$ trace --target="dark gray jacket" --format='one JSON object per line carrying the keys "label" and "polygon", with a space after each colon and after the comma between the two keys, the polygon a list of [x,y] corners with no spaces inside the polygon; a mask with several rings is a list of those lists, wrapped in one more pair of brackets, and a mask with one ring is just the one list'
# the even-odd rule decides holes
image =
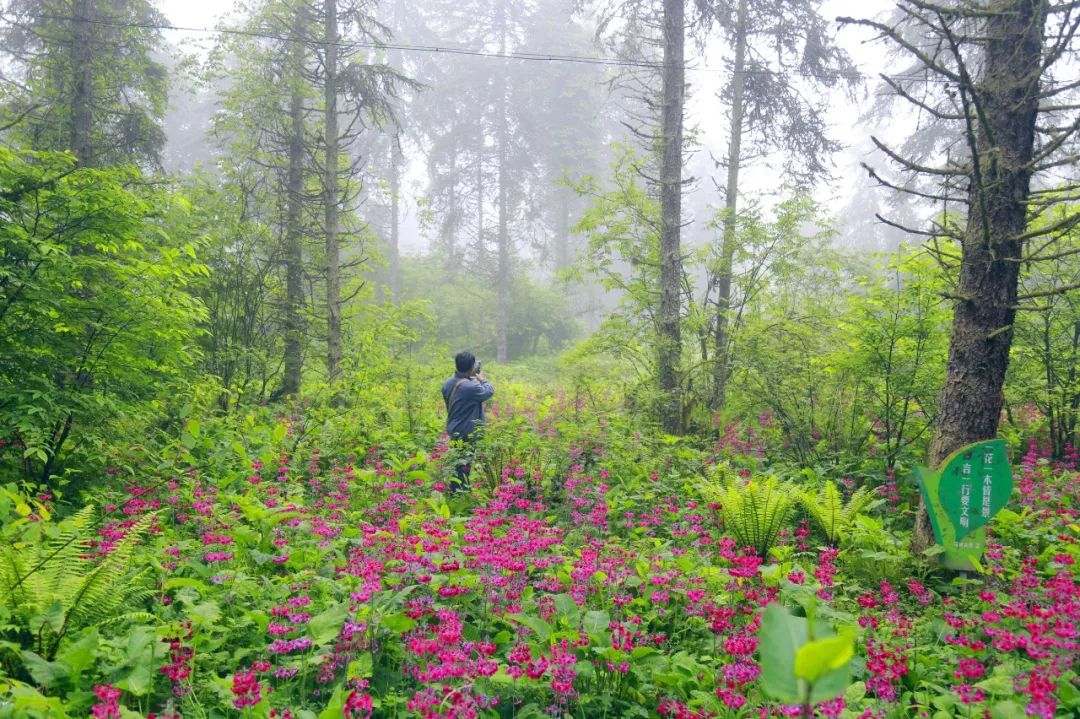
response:
{"label": "dark gray jacket", "polygon": [[448,416],[446,430],[451,437],[470,439],[474,431],[484,423],[483,403],[494,395],[494,387],[485,380],[478,380],[455,375],[446,381],[442,387],[442,394],[447,407]]}

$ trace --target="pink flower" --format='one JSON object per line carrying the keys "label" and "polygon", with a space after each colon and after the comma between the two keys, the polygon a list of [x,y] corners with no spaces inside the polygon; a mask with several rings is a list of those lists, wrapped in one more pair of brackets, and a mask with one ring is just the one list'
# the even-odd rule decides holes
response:
{"label": "pink flower", "polygon": [[91,708],[91,714],[96,719],[119,719],[120,715],[118,702],[121,692],[110,684],[94,686],[93,691],[99,702],[94,704]]}
{"label": "pink flower", "polygon": [[235,673],[232,683],[232,692],[234,696],[233,705],[239,709],[256,705],[262,700],[262,687],[253,670],[249,669]]}

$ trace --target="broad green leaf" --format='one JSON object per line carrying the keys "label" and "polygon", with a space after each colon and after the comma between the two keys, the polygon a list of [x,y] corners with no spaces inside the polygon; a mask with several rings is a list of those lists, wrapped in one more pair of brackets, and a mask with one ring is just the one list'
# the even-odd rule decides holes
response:
{"label": "broad green leaf", "polygon": [[991,719],[1026,719],[1027,715],[1023,707],[1015,702],[1011,701],[1002,701],[994,704],[990,709],[990,715]]}
{"label": "broad green leaf", "polygon": [[554,601],[557,612],[560,617],[564,617],[568,620],[572,622],[580,615],[580,609],[571,597],[567,594],[560,594],[555,597]]}
{"label": "broad green leaf", "polygon": [[804,698],[800,696],[800,683],[794,672],[796,654],[807,638],[806,618],[793,617],[782,605],[773,603],[766,608],[759,633],[759,654],[762,671],[761,677],[764,690],[770,697],[783,703],[794,704],[799,702]]}
{"label": "broad green leaf", "polygon": [[417,625],[415,620],[402,613],[398,613],[382,617],[381,624],[389,630],[399,633],[403,633],[412,629]]}
{"label": "broad green leaf", "polygon": [[349,680],[354,679],[367,678],[371,676],[373,671],[373,657],[371,652],[366,652],[350,663],[347,668],[347,676]]}
{"label": "broad green leaf", "polygon": [[582,624],[586,633],[591,634],[604,631],[608,629],[610,622],[610,615],[605,611],[592,610],[587,612],[584,616]]}
{"label": "broad green leaf", "polygon": [[551,635],[552,631],[551,625],[539,617],[535,617],[524,615],[510,615],[508,619],[515,621],[527,627],[533,631],[541,642],[547,642]]}
{"label": "broad green leaf", "polygon": [[200,621],[196,623],[206,626],[213,625],[221,615],[221,608],[215,601],[207,601],[191,607],[188,611],[188,613]]}
{"label": "broad green leaf", "polygon": [[152,663],[144,661],[137,661],[126,676],[116,683],[117,688],[124,690],[136,696],[142,696],[148,693],[152,687],[153,681]]}
{"label": "broad green leaf", "polygon": [[848,631],[839,635],[809,642],[799,648],[795,656],[794,670],[797,677],[811,683],[815,683],[828,674],[846,665],[854,655],[854,632]]}
{"label": "broad green leaf", "polygon": [[346,609],[344,605],[338,605],[328,609],[313,617],[310,621],[308,627],[313,642],[317,645],[322,645],[334,640],[338,637],[344,624],[346,616]]}
{"label": "broad green leaf", "polygon": [[45,688],[49,687],[67,678],[70,674],[70,669],[65,662],[49,662],[37,654],[25,649],[21,654],[23,665],[37,684]]}
{"label": "broad green leaf", "polygon": [[77,641],[69,643],[58,658],[70,665],[73,674],[77,675],[94,664],[96,660],[95,652],[100,640],[97,631],[93,629],[83,634]]}

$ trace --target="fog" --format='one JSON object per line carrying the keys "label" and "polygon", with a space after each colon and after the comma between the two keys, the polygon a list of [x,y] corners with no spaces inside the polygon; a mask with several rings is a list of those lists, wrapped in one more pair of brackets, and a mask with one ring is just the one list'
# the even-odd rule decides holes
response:
{"label": "fog", "polygon": [[[370,34],[357,61],[388,65],[418,83],[391,100],[394,116],[356,134],[345,149],[357,166],[358,199],[351,209],[367,235],[346,252],[363,257],[376,300],[424,299],[444,309],[458,303],[457,321],[465,323],[471,305],[488,304],[496,256],[508,253],[521,292],[509,314],[528,314],[526,307],[557,315],[567,314],[545,291],[555,287],[567,300],[573,326],[544,321],[544,345],[553,347],[598,327],[624,295],[581,269],[589,235],[578,227],[591,202],[584,178],[597,179],[592,191],[612,186],[612,166],[624,153],[648,154],[648,93],[657,87],[658,71],[641,63],[659,63],[659,48],[648,38],[628,44],[629,26],[616,20],[597,30],[607,11],[602,4],[575,8],[571,2],[508,2],[505,17],[497,15],[499,4],[397,1],[366,9],[384,29]],[[768,217],[778,203],[800,191],[809,193],[838,228],[833,243],[850,250],[891,251],[904,238],[873,218],[890,199],[860,165],[883,163],[868,137],[911,122],[872,110],[879,73],[890,60],[864,29],[838,27],[833,18],[844,15],[867,17],[889,11],[885,1],[828,0],[819,8],[833,42],[850,56],[858,84],[827,88],[795,67],[787,78],[798,95],[827,104],[824,133],[837,147],[815,159],[827,170],[800,184],[783,148],[769,146],[768,129],[740,162],[739,205]],[[190,82],[173,84],[166,124],[168,145],[164,160],[172,171],[213,170],[223,155],[210,130],[221,103],[221,91],[235,83],[220,31],[251,27],[244,14],[205,0],[169,0],[159,5],[172,27],[163,33],[175,53],[176,72]],[[730,115],[731,46],[724,33],[691,28],[687,48],[683,212],[682,244],[688,253],[718,245],[717,212],[723,207]],[[471,335],[446,340],[475,343],[495,329],[473,320]],[[688,268],[693,285],[706,283],[706,270]],[[223,63],[212,81],[198,80],[213,62]],[[496,88],[505,88],[505,117],[500,119]],[[500,126],[511,138],[505,149],[496,142]],[[535,347],[539,335],[533,332],[521,342]],[[496,21],[504,24],[501,42],[493,27]],[[509,322],[541,320],[510,317]]]}

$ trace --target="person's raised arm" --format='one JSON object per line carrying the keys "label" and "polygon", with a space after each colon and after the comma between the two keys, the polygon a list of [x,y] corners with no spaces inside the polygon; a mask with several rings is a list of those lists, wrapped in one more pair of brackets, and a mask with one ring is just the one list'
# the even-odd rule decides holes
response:
{"label": "person's raised arm", "polygon": [[481,401],[485,401],[491,398],[495,392],[493,385],[484,378],[482,373],[478,373],[474,378],[478,385],[477,390],[477,398]]}

